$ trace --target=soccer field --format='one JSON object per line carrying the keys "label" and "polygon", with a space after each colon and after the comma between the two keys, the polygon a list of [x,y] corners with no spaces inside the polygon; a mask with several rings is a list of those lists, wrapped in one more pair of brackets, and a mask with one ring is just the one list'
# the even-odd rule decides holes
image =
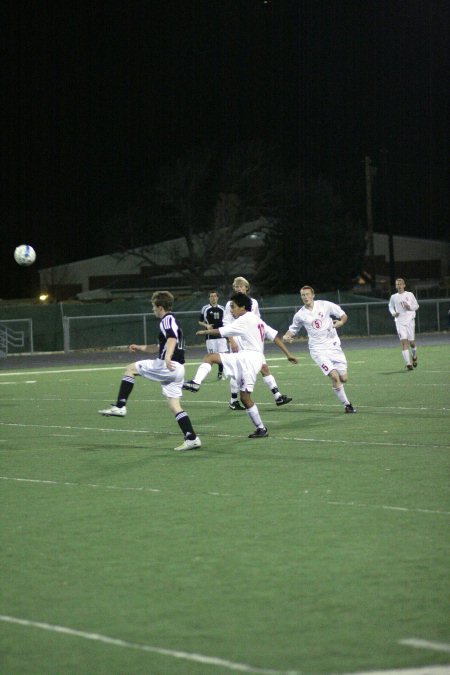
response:
{"label": "soccer field", "polygon": [[[346,350],[350,378],[345,390],[359,413],[346,416],[327,380],[311,360],[304,345],[291,348],[300,358],[299,366],[290,365],[277,350],[267,360],[282,392],[293,397],[293,402],[278,409],[261,378],[253,394],[271,436],[256,440],[246,438],[253,428],[245,412],[228,410],[229,385],[215,379],[216,366],[198,394],[185,393],[184,404],[203,443],[202,449],[185,453],[174,452],[182,437],[157,384],[138,379],[125,418],[102,418],[96,411],[115,400],[123,364],[65,366],[0,371],[1,420],[0,429],[2,508],[2,588],[0,604],[1,672],[8,675],[79,674],[220,675],[232,672],[271,674],[337,674],[404,669],[409,673],[450,673],[450,652],[448,589],[450,504],[448,487],[450,363],[448,345],[420,346],[418,370],[406,372],[398,343],[392,348]],[[186,366],[187,379],[193,376],[198,360]]]}

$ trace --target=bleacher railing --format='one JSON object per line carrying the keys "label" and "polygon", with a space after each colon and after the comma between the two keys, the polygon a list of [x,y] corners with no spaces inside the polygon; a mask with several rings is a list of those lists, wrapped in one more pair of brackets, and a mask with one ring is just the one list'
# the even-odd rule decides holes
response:
{"label": "bleacher railing", "polygon": [[[0,357],[4,358],[10,353],[28,352],[32,353],[34,349],[33,328],[32,319],[12,319],[0,321]],[[19,325],[24,325],[24,330],[19,330]]]}

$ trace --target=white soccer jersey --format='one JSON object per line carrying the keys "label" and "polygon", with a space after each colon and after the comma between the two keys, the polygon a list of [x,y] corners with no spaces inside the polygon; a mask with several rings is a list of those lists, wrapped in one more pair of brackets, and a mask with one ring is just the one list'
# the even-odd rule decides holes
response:
{"label": "white soccer jersey", "polygon": [[[389,303],[389,311],[397,324],[405,325],[415,318],[416,312],[419,308],[419,306],[414,294],[408,291],[404,291],[403,293],[396,293],[391,296]],[[405,305],[409,305],[410,309],[406,309]],[[395,317],[396,312],[400,316]]]}
{"label": "white soccer jersey", "polygon": [[340,340],[336,330],[333,325],[333,317],[340,319],[345,313],[340,306],[325,300],[314,300],[313,309],[308,309],[305,305],[294,315],[292,323],[289,328],[289,331],[296,335],[303,326],[308,334],[310,349],[316,349],[331,348],[340,345]]}
{"label": "white soccer jersey", "polygon": [[[226,304],[223,317],[223,325],[226,325],[233,321],[234,321],[231,311],[231,301],[229,300]],[[260,317],[259,305],[256,299],[250,297],[251,303],[251,312],[255,314]]]}
{"label": "white soccer jersey", "polygon": [[267,338],[273,341],[279,332],[267,324],[258,316],[252,312],[247,312],[225,326],[218,328],[222,337],[235,337],[239,338],[240,350],[251,351],[255,351],[263,354],[264,350],[264,340]]}

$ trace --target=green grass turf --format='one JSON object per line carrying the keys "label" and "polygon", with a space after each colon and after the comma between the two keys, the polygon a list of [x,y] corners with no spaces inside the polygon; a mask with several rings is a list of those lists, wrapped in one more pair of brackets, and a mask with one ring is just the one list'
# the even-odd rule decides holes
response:
{"label": "green grass turf", "polygon": [[[216,367],[198,394],[185,393],[184,404],[203,443],[201,450],[178,454],[172,449],[183,440],[156,383],[138,380],[123,419],[99,417],[96,410],[114,401],[123,368],[52,368],[12,374],[4,371],[0,375],[1,417],[2,558],[1,631],[2,674],[219,674],[233,672],[341,673],[450,663],[448,652],[408,647],[399,641],[410,638],[448,644],[448,534],[450,515],[447,474],[449,398],[448,350],[438,346],[421,348],[418,370],[405,372],[399,348],[348,351],[350,380],[345,389],[359,413],[345,416],[328,382],[301,347],[299,367],[280,358],[268,359],[281,390],[295,400],[280,409],[260,379],[254,395],[271,436],[267,439],[247,440],[253,428],[245,412],[228,410],[229,383],[215,380]],[[116,644],[10,622],[3,617],[43,623],[150,647],[147,651],[129,644]],[[187,365],[187,379],[195,373],[194,363]],[[230,662],[203,662],[201,656]]]}

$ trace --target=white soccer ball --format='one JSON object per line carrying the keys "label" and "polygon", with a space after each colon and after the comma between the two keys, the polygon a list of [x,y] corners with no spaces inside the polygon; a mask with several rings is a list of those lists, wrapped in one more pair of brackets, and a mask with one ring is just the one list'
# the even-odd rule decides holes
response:
{"label": "white soccer ball", "polygon": [[33,264],[36,259],[36,254],[34,250],[31,246],[26,244],[27,245],[20,245],[15,249],[14,254],[14,258],[17,263],[22,266],[29,266]]}

